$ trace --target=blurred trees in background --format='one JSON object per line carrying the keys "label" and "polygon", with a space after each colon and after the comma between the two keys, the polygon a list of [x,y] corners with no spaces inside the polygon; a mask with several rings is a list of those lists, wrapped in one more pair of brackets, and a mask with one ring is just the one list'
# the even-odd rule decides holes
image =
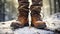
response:
{"label": "blurred trees in background", "polygon": [[51,17],[51,15],[56,13],[60,13],[60,0],[43,0],[43,11],[44,19],[49,18],[47,17]]}
{"label": "blurred trees in background", "polygon": [[5,0],[0,0],[0,21],[4,21],[5,19],[4,20],[5,16],[5,5],[4,7],[5,3]]}
{"label": "blurred trees in background", "polygon": [[0,0],[0,21],[6,21],[15,19],[17,16],[17,15],[18,9],[17,11],[18,5],[17,0]]}

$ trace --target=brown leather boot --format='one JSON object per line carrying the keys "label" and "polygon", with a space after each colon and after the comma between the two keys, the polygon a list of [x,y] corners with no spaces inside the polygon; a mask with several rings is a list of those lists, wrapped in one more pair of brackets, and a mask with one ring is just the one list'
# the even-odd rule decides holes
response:
{"label": "brown leather boot", "polygon": [[32,0],[32,4],[30,8],[31,12],[31,13],[32,25],[33,23],[34,27],[39,28],[45,28],[46,26],[45,22],[42,21],[40,13],[41,12],[42,2],[41,4],[42,0]]}
{"label": "brown leather boot", "polygon": [[28,0],[18,0],[19,6],[18,8],[19,12],[18,21],[21,23],[18,23],[22,25],[20,26],[23,26],[27,24],[28,22],[28,16],[29,10],[28,6],[29,8],[29,4]]}
{"label": "brown leather boot", "polygon": [[[29,6],[29,3],[28,0],[18,0],[18,3],[19,3],[18,11],[19,11],[19,15],[18,15],[18,18],[17,21],[20,21],[18,23],[17,22],[13,22],[11,26],[14,27],[16,29],[17,27],[19,28],[19,27],[22,27],[26,25],[28,25],[28,13],[29,13],[29,9],[28,6]],[[15,26],[15,27],[14,27]]]}

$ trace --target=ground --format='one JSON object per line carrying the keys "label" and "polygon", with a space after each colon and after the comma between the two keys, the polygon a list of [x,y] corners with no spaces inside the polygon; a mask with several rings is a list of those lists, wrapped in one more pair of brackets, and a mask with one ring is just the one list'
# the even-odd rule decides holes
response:
{"label": "ground", "polygon": [[29,28],[30,27],[23,27],[25,28],[20,28],[15,30],[15,32],[14,30],[15,34],[54,34],[54,32],[45,30],[39,29],[37,29],[33,27]]}
{"label": "ground", "polygon": [[[49,30],[44,30],[44,29],[37,29],[37,28],[32,27],[30,28],[27,26],[27,27],[20,28],[15,30],[14,32],[11,28],[10,25],[12,22],[15,22],[16,20],[12,20],[12,21],[0,22],[0,34],[58,34],[58,33]],[[4,24],[4,23],[6,23]],[[60,33],[59,34],[60,34]]]}

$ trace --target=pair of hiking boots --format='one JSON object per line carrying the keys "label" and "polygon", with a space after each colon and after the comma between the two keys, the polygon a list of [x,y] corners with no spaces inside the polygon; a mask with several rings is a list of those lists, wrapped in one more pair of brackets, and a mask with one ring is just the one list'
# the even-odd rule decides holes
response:
{"label": "pair of hiking boots", "polygon": [[37,28],[45,28],[46,26],[45,22],[42,21],[40,13],[41,11],[42,4],[42,0],[32,0],[32,4],[30,8],[29,9],[29,4],[28,0],[18,0],[19,6],[18,8],[19,14],[17,21],[20,21],[17,23],[16,21],[14,24],[14,21],[11,25],[11,27],[13,27],[15,29],[23,27],[26,25],[30,25],[28,23],[29,19],[28,21],[29,10],[31,10],[31,24],[32,22],[31,26],[33,26]]}

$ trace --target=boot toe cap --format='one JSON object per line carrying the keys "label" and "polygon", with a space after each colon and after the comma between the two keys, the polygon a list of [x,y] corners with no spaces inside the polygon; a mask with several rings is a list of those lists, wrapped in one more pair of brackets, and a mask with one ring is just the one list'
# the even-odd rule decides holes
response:
{"label": "boot toe cap", "polygon": [[45,22],[44,22],[40,21],[42,22],[37,22],[33,25],[37,28],[38,28],[42,29],[46,27],[46,26]]}
{"label": "boot toe cap", "polygon": [[12,23],[10,26],[13,28],[11,29],[16,29],[24,27],[20,24],[18,23]]}

